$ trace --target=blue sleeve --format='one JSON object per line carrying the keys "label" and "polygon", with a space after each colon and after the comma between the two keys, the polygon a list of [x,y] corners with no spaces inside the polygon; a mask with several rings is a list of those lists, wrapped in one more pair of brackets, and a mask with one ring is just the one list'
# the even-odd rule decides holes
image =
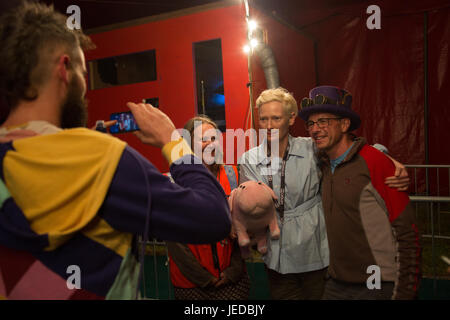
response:
{"label": "blue sleeve", "polygon": [[246,153],[242,155],[241,159],[239,159],[240,166],[239,167],[239,184],[243,183],[250,180],[253,181],[262,181],[267,184],[267,183],[264,178],[260,173],[260,171],[257,165],[252,163],[256,163],[256,158],[253,153],[252,155],[250,152],[246,152]]}
{"label": "blue sleeve", "polygon": [[163,240],[195,244],[200,243],[209,243],[219,241],[228,236],[231,226],[229,208],[224,191],[213,175],[201,164],[173,164],[170,169],[172,176],[176,183],[172,183],[169,178],[161,174],[156,167],[132,148],[126,147],[117,168],[107,195],[100,211],[100,215],[115,229],[136,234],[143,234],[148,210],[150,209],[150,236]]}

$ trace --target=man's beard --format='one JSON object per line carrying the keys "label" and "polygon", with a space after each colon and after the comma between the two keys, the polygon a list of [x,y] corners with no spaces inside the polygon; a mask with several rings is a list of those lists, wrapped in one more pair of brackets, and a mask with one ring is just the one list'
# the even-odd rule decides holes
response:
{"label": "man's beard", "polygon": [[66,129],[80,127],[86,127],[87,123],[87,102],[82,93],[82,89],[76,84],[76,80],[77,79],[73,78],[69,85],[68,93],[64,102],[61,108],[61,128]]}

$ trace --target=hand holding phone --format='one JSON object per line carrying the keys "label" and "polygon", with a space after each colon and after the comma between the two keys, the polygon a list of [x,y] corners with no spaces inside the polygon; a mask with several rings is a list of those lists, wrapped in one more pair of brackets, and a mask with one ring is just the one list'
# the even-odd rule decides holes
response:
{"label": "hand holding phone", "polygon": [[144,143],[161,148],[169,142],[180,139],[181,137],[179,133],[175,128],[174,124],[167,115],[160,110],[148,104],[143,104],[141,103],[137,104],[130,102],[127,105],[133,113],[139,125],[139,130],[134,134]]}

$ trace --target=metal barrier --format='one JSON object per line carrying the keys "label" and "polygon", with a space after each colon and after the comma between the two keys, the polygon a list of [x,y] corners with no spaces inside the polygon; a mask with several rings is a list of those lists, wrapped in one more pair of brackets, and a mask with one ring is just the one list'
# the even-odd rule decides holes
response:
{"label": "metal barrier", "polygon": [[[440,178],[440,172],[446,169],[447,171],[448,183],[447,188],[448,186],[448,196],[450,196],[450,165],[405,165],[409,172],[413,171],[413,175],[410,175],[411,178],[415,178],[412,181],[414,189],[413,195],[441,196],[442,183],[444,182]],[[419,189],[418,176],[418,170],[421,169],[425,171],[424,175],[425,183],[424,188],[425,186],[425,191],[421,192]],[[433,189],[430,184],[430,179],[434,177],[436,178],[436,186],[435,190],[437,191],[433,195]],[[435,176],[430,174],[431,170],[435,170],[436,174]]]}
{"label": "metal barrier", "polygon": [[[436,224],[437,230],[434,230],[434,215],[432,220],[430,207],[433,205],[427,206],[427,222],[424,229],[423,238],[432,237],[431,232],[433,230],[433,237],[450,240],[450,232],[446,235],[442,234],[441,227],[441,213],[450,214],[450,205],[444,210],[442,210],[441,205],[448,202],[447,200],[450,196],[450,165],[405,165],[411,177],[411,185],[410,200],[416,203],[416,217],[418,216],[419,210],[418,203],[433,203],[437,204],[437,210],[433,211],[433,216],[435,212],[437,219]],[[441,178],[445,175],[445,179]]]}
{"label": "metal barrier", "polygon": [[450,212],[442,211],[440,209],[440,204],[445,203],[450,204],[450,197],[443,197],[421,196],[410,196],[410,201],[416,204],[416,217],[419,213],[417,208],[417,204],[422,203],[427,204],[427,212],[430,216],[431,223],[430,224],[431,228],[430,229],[431,234],[422,234],[422,238],[431,238],[431,264],[432,268],[433,290],[433,296],[436,297],[437,295],[437,284],[438,276],[436,270],[437,263],[436,256],[436,246],[435,239],[439,239],[450,240],[450,235],[441,235],[440,223],[440,219],[438,221],[439,230],[439,234],[436,236],[435,227],[435,211],[434,207],[437,206],[438,208],[438,218],[440,218],[440,214],[442,212],[450,213]]}
{"label": "metal barrier", "polygon": [[[442,250],[441,245],[450,239],[450,229],[448,221],[450,220],[450,165],[405,165],[411,178],[410,199],[415,206],[416,214],[416,218],[421,221],[422,239],[431,239],[431,270],[433,285],[433,294],[435,298],[437,294],[437,279],[438,281],[437,269],[438,261],[437,252]],[[423,246],[423,251],[429,250],[429,246]],[[442,241],[437,245],[436,241]],[[442,220],[446,220],[447,222],[442,223]]]}

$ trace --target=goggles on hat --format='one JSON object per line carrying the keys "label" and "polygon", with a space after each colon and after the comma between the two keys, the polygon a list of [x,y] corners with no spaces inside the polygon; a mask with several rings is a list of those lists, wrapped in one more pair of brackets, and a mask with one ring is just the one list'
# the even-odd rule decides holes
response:
{"label": "goggles on hat", "polygon": [[346,99],[350,94],[346,93],[342,98],[340,101],[333,99],[330,98],[322,94],[317,94],[313,99],[309,98],[304,97],[301,101],[301,107],[303,108],[314,105],[319,105],[328,104],[335,105],[344,104]]}

